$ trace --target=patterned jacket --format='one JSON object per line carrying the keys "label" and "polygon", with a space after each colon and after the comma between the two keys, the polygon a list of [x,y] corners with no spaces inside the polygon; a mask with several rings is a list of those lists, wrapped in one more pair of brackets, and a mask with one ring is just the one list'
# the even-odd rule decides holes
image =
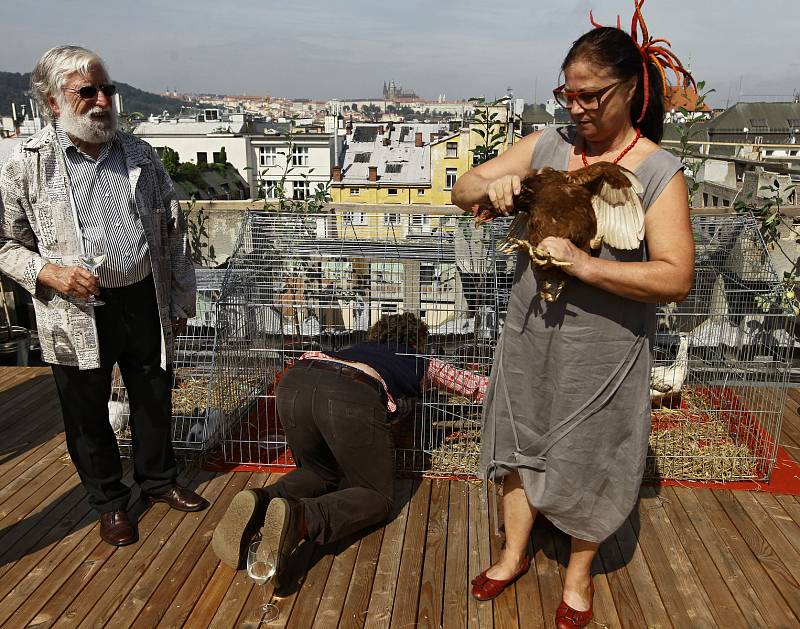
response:
{"label": "patterned jacket", "polygon": [[[77,366],[82,369],[99,367],[98,339],[93,308],[75,305],[52,289],[36,284],[38,273],[46,263],[74,265],[81,250],[75,209],[72,204],[64,157],[51,124],[18,146],[0,170],[0,270],[19,283],[33,295],[43,359],[50,363]],[[129,134],[116,132],[124,153],[135,203],[144,228],[149,250],[163,334],[162,364],[173,361],[173,338],[171,318],[195,316],[195,273],[189,254],[184,220],[169,177],[153,148],[145,142]]]}

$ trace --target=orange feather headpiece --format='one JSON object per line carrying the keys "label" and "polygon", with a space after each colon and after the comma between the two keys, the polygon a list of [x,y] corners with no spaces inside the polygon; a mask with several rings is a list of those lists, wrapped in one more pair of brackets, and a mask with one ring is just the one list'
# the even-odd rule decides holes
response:
{"label": "orange feather headpiece", "polygon": [[[642,55],[643,63],[644,101],[641,113],[636,123],[642,122],[649,103],[649,74],[647,68],[647,63],[652,62],[661,74],[664,96],[667,95],[667,83],[665,67],[670,69],[674,73],[679,85],[685,89],[690,85],[696,87],[696,83],[690,72],[683,65],[676,55],[670,49],[672,44],[664,38],[654,38],[650,36],[641,11],[645,0],[634,0],[635,10],[632,18],[630,35]],[[594,20],[591,10],[589,16],[591,24],[597,28],[603,27]],[[621,20],[617,15],[617,28],[621,30]],[[641,42],[638,40],[641,28]]]}

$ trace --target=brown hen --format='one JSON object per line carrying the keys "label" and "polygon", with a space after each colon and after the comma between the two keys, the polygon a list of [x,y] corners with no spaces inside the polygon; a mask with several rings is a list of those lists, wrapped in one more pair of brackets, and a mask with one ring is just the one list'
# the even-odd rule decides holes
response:
{"label": "brown hen", "polygon": [[[548,168],[533,171],[522,180],[520,194],[515,198],[514,213],[518,213],[511,225],[503,249],[508,252],[521,249],[527,250],[534,265],[534,272],[539,281],[540,295],[545,301],[554,302],[562,291],[568,276],[561,268],[570,264],[556,259],[547,252],[536,247],[545,237],[567,238],[582,250],[599,249],[603,241],[616,249],[637,249],[644,237],[644,214],[638,194],[642,192],[642,186],[633,174],[624,168],[608,162],[598,162],[587,167],[574,171],[558,171]],[[491,218],[492,212],[482,212],[475,221],[479,224]]]}

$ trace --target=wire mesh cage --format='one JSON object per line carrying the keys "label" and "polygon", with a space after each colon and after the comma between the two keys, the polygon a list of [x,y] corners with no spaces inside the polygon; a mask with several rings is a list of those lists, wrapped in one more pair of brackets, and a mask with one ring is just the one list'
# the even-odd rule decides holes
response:
{"label": "wire mesh cage", "polygon": [[[274,390],[286,368],[308,351],[335,351],[364,340],[369,327],[385,313],[417,313],[430,328],[423,357],[479,379],[488,375],[503,322],[514,273],[514,258],[498,251],[508,224],[500,220],[476,230],[467,218],[455,216],[346,212],[320,215],[246,214],[217,308],[216,395],[226,402],[222,456],[227,463],[279,466],[293,465],[275,406]],[[775,460],[793,347],[793,316],[779,307],[773,298],[782,288],[752,216],[695,216],[693,223],[697,252],[694,290],[682,304],[658,307],[651,382],[652,428],[646,471],[648,477],[702,480],[768,479]],[[398,469],[444,476],[475,474],[480,446],[480,399],[458,388],[429,379],[419,402],[395,428],[396,461]]]}
{"label": "wire mesh cage", "polygon": [[781,305],[782,284],[773,267],[767,247],[759,231],[759,225],[751,215],[695,216],[692,223],[696,248],[696,266],[693,290],[683,303],[660,306],[651,380],[652,426],[646,470],[646,477],[709,481],[748,480],[768,481],[776,460],[784,404],[795,344],[793,313]]}
{"label": "wire mesh cage", "polygon": [[[222,435],[222,423],[227,407],[217,394],[217,388],[212,385],[217,327],[216,308],[226,269],[196,269],[197,286],[196,316],[188,320],[186,331],[175,339],[175,359],[172,372],[172,446],[178,451],[207,451],[219,442]],[[118,366],[114,365],[111,398],[109,402],[109,417],[116,434],[119,447],[124,454],[130,454],[131,442],[128,396]]]}
{"label": "wire mesh cage", "polygon": [[[513,260],[496,249],[503,237],[503,222],[475,230],[468,218],[454,216],[360,212],[317,215],[246,214],[219,304],[218,383],[223,400],[244,396],[238,418],[230,423],[223,444],[223,459],[229,463],[265,465],[292,465],[275,406],[274,389],[286,368],[308,351],[335,351],[366,339],[368,328],[385,314],[413,312],[428,325],[428,342],[421,356],[437,360],[467,375],[487,376],[501,326],[513,275]],[[426,386],[423,397],[394,430],[397,467],[410,471],[473,472],[481,405],[457,393],[460,387],[434,382]]]}

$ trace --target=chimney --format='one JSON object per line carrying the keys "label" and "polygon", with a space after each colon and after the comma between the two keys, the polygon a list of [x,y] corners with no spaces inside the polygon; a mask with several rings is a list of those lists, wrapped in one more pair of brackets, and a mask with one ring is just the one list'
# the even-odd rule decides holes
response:
{"label": "chimney", "polygon": [[422,147],[423,145],[423,133],[418,131],[415,135],[415,147]]}
{"label": "chimney", "polygon": [[438,137],[438,134],[434,132],[430,133],[430,143],[431,143],[435,142]]}
{"label": "chimney", "polygon": [[377,182],[378,178],[377,170],[377,166],[369,166],[368,169],[368,180],[371,182]]}
{"label": "chimney", "polygon": [[378,129],[378,131],[380,135],[384,135],[385,131],[385,127],[382,125],[380,125]]}
{"label": "chimney", "polygon": [[342,181],[342,166],[334,166],[331,170],[331,176],[333,181],[338,182]]}

